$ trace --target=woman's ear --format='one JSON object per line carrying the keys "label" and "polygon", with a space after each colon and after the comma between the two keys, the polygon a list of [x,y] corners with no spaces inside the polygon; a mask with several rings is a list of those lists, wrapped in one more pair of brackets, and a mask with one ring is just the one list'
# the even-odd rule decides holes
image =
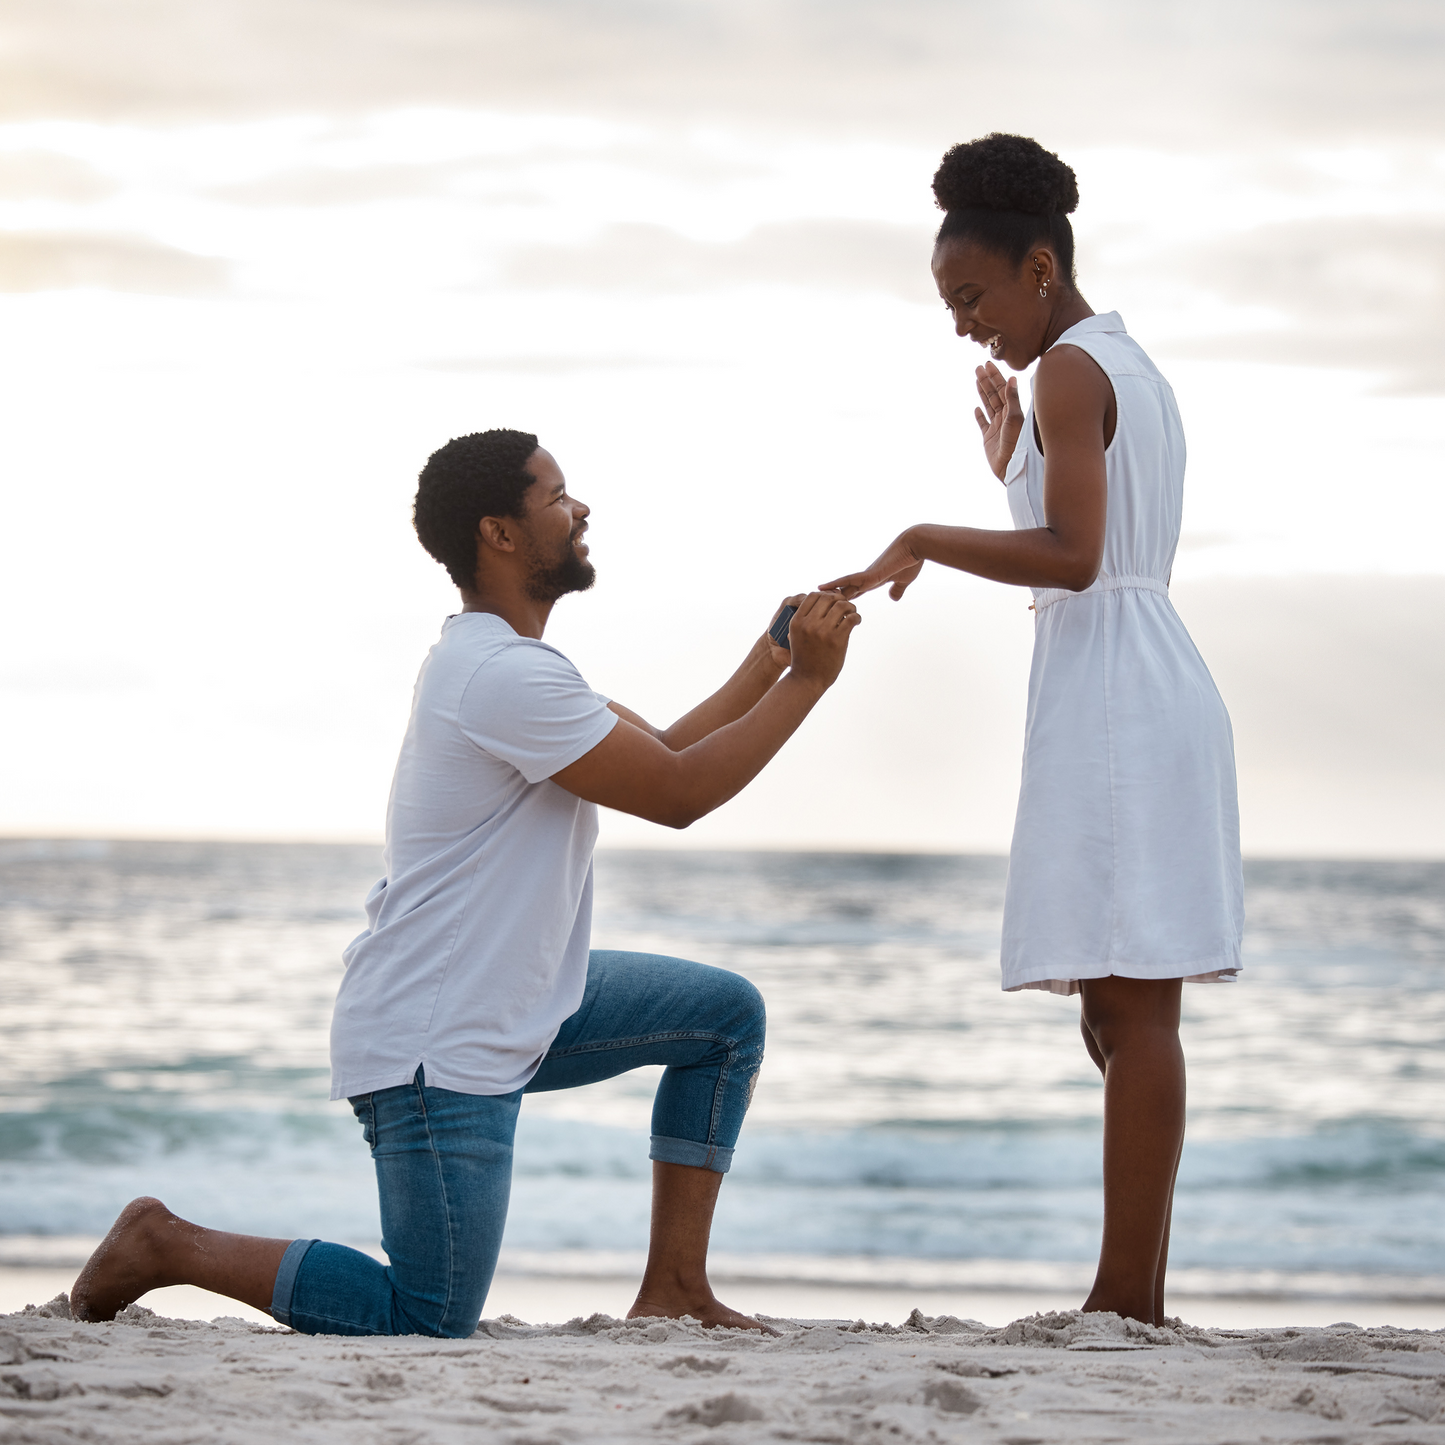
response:
{"label": "woman's ear", "polygon": [[1031,254],[1026,264],[1027,273],[1042,300],[1047,300],[1051,291],[1057,284],[1059,272],[1056,258],[1049,248],[1040,248]]}

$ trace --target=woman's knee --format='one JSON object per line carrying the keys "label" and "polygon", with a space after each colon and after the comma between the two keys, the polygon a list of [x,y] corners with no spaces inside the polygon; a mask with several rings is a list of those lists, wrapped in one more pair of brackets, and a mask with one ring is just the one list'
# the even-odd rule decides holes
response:
{"label": "woman's knee", "polygon": [[1085,1046],[1091,1060],[1102,1073],[1106,1072],[1107,1061],[1091,1028],[1087,1017],[1081,1011],[1080,1030]]}
{"label": "woman's knee", "polygon": [[[1180,1019],[1181,979],[1156,980],[1111,977],[1084,981],[1082,989],[1082,1025],[1087,1046],[1090,1037],[1105,1061],[1119,1049],[1169,1036],[1177,1036]],[[1091,1047],[1091,1056],[1098,1058]]]}

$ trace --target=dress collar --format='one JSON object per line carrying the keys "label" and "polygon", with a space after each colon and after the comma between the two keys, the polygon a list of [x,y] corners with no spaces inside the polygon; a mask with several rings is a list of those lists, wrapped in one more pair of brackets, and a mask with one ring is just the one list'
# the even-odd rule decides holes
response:
{"label": "dress collar", "polygon": [[1127,334],[1126,328],[1119,313],[1114,311],[1085,318],[1064,332],[1053,345],[1062,344],[1079,335],[1098,332]]}

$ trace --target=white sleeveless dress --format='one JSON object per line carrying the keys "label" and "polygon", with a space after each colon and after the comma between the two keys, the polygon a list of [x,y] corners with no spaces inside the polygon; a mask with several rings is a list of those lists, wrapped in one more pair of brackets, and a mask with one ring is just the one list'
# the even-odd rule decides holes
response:
{"label": "white sleeveless dress", "polygon": [[[1180,530],[1186,442],[1171,387],[1114,313],[1085,318],[1058,339],[1089,354],[1112,381],[1117,407],[1116,432],[1106,451],[1108,515],[1100,576],[1085,592],[1035,589],[1035,645],[1030,679],[1022,782],[1006,890],[1002,952],[1003,986],[1075,993],[1081,979],[1117,975],[1136,979],[1231,979],[1241,966],[1243,895],[1233,740],[1229,717],[1209,672],[1169,599],[1168,584]],[[1044,459],[1035,440],[1032,404],[1004,478],[1015,528],[1042,527]]]}

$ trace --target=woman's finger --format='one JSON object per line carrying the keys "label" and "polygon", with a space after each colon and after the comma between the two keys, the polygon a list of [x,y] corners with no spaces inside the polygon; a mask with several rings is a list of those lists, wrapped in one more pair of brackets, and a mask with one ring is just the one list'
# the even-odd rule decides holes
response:
{"label": "woman's finger", "polygon": [[995,372],[992,376],[981,367],[978,385],[979,393],[991,415],[996,415],[1007,405],[1007,395],[1000,376]]}
{"label": "woman's finger", "polygon": [[985,416],[983,411],[979,408],[975,408],[974,415],[977,423],[982,433],[986,434],[989,427],[989,421]]}

